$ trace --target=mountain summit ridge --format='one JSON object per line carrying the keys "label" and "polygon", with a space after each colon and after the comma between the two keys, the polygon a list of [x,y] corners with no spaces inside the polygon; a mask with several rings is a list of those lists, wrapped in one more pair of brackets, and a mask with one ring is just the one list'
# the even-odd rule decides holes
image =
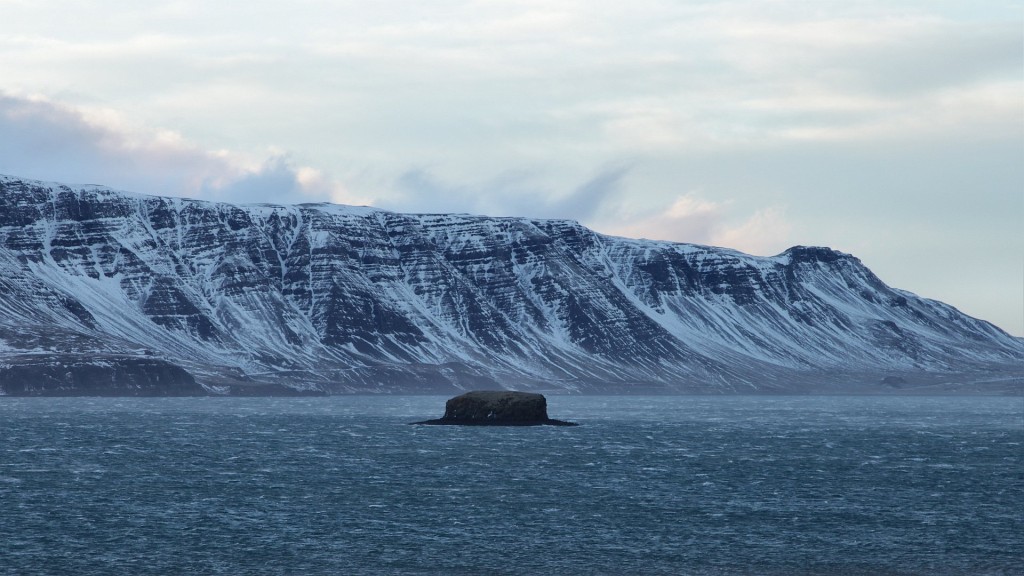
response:
{"label": "mountain summit ridge", "polygon": [[[940,302],[888,287],[854,256],[823,247],[796,246],[772,257],[751,256],[725,248],[605,236],[572,221],[448,214],[403,214],[372,208],[326,204],[242,205],[125,193],[98,186],[72,186],[0,176],[0,392],[24,394],[135,393],[244,393],[445,392],[476,387],[582,392],[818,392],[991,390],[1013,393],[1021,389],[1024,341]],[[141,371],[112,369],[91,383],[64,376],[83,366],[126,364],[181,367],[188,377],[171,387],[117,375]]]}

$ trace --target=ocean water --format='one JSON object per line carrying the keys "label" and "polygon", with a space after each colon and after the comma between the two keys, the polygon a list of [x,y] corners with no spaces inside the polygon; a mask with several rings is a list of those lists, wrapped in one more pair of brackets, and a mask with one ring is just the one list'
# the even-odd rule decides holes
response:
{"label": "ocean water", "polygon": [[216,398],[154,399],[81,398],[51,399],[0,398],[0,574],[982,574],[1024,574],[1024,398],[769,397],[548,397],[551,417],[579,422],[579,427],[492,428],[406,425],[443,413],[444,397]]}

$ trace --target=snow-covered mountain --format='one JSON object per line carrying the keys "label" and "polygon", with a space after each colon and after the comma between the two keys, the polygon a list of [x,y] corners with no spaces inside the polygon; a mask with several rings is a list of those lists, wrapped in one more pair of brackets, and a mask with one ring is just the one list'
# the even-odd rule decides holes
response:
{"label": "snow-covered mountain", "polygon": [[571,221],[441,214],[400,214],[375,209],[324,204],[243,206],[131,194],[94,186],[67,186],[0,176],[0,391],[9,394],[110,394],[432,392],[501,387],[555,391],[648,392],[722,392],[918,390],[1018,390],[1024,380],[1024,341],[944,304],[888,287],[852,256],[824,248],[794,247],[775,257],[756,257],[721,248],[603,236]]}

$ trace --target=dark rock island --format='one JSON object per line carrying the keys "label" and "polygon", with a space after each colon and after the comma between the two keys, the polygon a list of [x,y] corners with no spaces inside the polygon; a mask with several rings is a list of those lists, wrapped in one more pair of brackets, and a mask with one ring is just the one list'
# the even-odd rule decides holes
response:
{"label": "dark rock island", "polygon": [[450,399],[446,402],[445,415],[441,418],[416,423],[435,425],[470,425],[515,426],[548,425],[575,426],[575,423],[548,418],[546,398],[542,394],[534,393],[506,391],[472,391]]}

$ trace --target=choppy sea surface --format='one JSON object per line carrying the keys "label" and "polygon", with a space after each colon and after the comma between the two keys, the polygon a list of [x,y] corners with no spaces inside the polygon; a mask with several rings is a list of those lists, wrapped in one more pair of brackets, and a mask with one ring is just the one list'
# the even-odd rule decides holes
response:
{"label": "choppy sea surface", "polygon": [[548,397],[551,417],[579,422],[579,427],[496,428],[406,425],[442,414],[445,397],[356,397],[319,398],[51,399],[0,398],[0,574],[980,574],[1024,574],[1024,398],[760,397]]}

